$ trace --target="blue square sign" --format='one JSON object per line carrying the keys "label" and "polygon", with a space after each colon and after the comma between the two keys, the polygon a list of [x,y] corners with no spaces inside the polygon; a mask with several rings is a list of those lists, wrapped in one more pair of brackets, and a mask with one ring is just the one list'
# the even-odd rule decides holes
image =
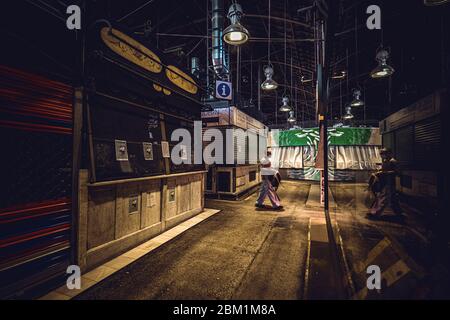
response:
{"label": "blue square sign", "polygon": [[228,100],[232,100],[232,83],[230,82],[220,81],[216,81],[216,98],[221,99]]}

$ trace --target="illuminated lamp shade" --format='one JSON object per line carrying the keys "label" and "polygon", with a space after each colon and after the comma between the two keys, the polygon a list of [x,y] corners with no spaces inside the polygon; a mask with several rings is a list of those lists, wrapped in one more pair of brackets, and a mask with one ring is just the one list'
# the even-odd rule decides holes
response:
{"label": "illuminated lamp shade", "polygon": [[243,44],[247,42],[249,38],[249,34],[248,30],[239,23],[228,26],[224,31],[224,41],[229,44],[232,45],[239,45]]}
{"label": "illuminated lamp shade", "polygon": [[239,4],[235,3],[230,6],[228,14],[228,18],[230,19],[231,24],[224,30],[223,35],[223,40],[228,44],[237,46],[245,43],[249,40],[250,36],[249,32],[245,27],[241,25],[240,20],[243,14],[242,8]]}
{"label": "illuminated lamp shade", "polygon": [[361,91],[357,89],[356,88],[353,92],[353,98],[354,98],[352,102],[351,103],[351,107],[360,107],[364,106],[364,102],[360,99],[361,95]]}
{"label": "illuminated lamp shade", "polygon": [[289,106],[289,98],[286,96],[285,95],[282,99],[282,104],[279,110],[281,112],[289,112],[293,109]]}
{"label": "illuminated lamp shade", "polygon": [[343,119],[346,120],[350,120],[354,118],[354,116],[351,111],[351,107],[349,106],[348,105],[345,109],[346,112],[345,113],[343,116]]}
{"label": "illuminated lamp shade", "polygon": [[289,113],[290,115],[287,121],[292,124],[293,124],[297,121],[295,115],[294,116],[294,111],[290,111]]}
{"label": "illuminated lamp shade", "polygon": [[271,66],[267,66],[264,68],[264,72],[266,79],[261,85],[261,88],[266,91],[276,90],[278,87],[278,83],[274,80],[272,79],[274,72],[272,67]]}
{"label": "illuminated lamp shade", "polygon": [[375,79],[383,78],[391,76],[395,71],[392,67],[387,64],[387,59],[389,58],[389,54],[386,50],[382,49],[381,50],[377,52],[376,59],[378,61],[378,65],[371,73],[371,77]]}

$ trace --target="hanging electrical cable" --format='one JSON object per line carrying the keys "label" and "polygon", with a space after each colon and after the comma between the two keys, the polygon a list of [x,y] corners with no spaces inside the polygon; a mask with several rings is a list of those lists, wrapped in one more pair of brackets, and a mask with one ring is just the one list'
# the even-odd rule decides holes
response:
{"label": "hanging electrical cable", "polygon": [[364,106],[364,101],[361,100],[361,89],[359,85],[359,57],[358,36],[358,24],[357,11],[358,7],[355,7],[355,59],[356,81],[356,87],[353,91],[353,99],[350,105],[352,107],[360,107]]}
{"label": "hanging electrical cable", "polygon": [[289,111],[289,117],[287,120],[289,123],[294,124],[296,123],[297,119],[296,120],[297,108],[297,89],[298,88],[294,87],[293,80],[293,68],[292,70],[293,62],[292,48],[291,46],[290,55],[290,59],[291,67],[290,74],[291,80],[290,78],[291,90],[293,89],[291,88],[295,88],[294,94],[295,104],[295,113],[294,110]]}
{"label": "hanging electrical cable", "polygon": [[387,64],[387,61],[389,57],[389,53],[388,51],[384,49],[384,36],[383,27],[381,30],[381,43],[378,49],[377,50],[376,56],[376,60],[378,63],[378,65],[370,74],[372,78],[377,79],[388,77],[389,77],[395,72],[394,68]]}
{"label": "hanging electrical cable", "polygon": [[[284,90],[281,107],[279,109],[280,112],[290,112],[292,109],[290,105],[289,104],[289,98],[286,91],[287,77],[286,78],[287,70],[287,26],[286,21],[287,15],[286,0],[284,2],[284,81],[285,85],[284,86]],[[292,62],[291,64],[291,71],[292,69]]]}
{"label": "hanging electrical cable", "polygon": [[261,84],[261,88],[266,91],[269,91],[274,90],[278,88],[278,83],[274,80],[273,79],[274,72],[273,67],[271,63],[270,49],[271,43],[271,0],[269,0],[268,9],[268,42],[268,63],[264,68],[264,74],[266,78],[266,80]]}
{"label": "hanging electrical cable", "polygon": [[242,6],[235,1],[232,2],[234,3],[230,6],[227,17],[228,17],[231,23],[223,32],[223,39],[226,43],[237,46],[241,45],[245,43],[249,40],[250,36],[249,32],[245,27],[241,25],[240,21],[243,14]]}

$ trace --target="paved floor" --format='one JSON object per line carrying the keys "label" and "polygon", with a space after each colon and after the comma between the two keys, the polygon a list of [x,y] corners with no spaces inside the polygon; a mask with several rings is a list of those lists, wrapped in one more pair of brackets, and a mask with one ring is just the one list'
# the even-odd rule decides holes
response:
{"label": "paved floor", "polygon": [[[77,299],[277,299],[332,298],[328,285],[335,273],[326,252],[327,238],[322,210],[306,205],[308,197],[316,197],[317,188],[303,182],[284,182],[279,193],[286,211],[280,212],[254,208],[255,194],[243,201],[234,202],[214,200],[207,201],[207,207],[220,209],[221,211],[100,282],[75,298]],[[370,202],[364,185],[352,184],[333,184],[331,189],[335,204],[330,213],[334,231],[339,249],[347,298],[370,299],[443,298],[449,291],[447,269],[433,262],[429,241],[413,215],[400,220],[387,217],[379,222],[366,219],[367,206]],[[384,288],[378,292],[368,291],[366,287],[367,274],[366,267],[375,264],[381,266]]]}
{"label": "paved floor", "polygon": [[285,212],[276,212],[269,210],[254,210],[255,195],[239,203],[220,201],[208,201],[207,206],[211,208],[220,208],[222,211],[130,265],[78,296],[77,299],[301,299],[303,290],[302,286],[307,242],[308,218],[301,215],[300,209],[306,201],[310,185],[285,184],[280,190],[280,195],[285,205]]}
{"label": "paved floor", "polygon": [[[378,220],[371,220],[366,217],[368,207],[373,200],[369,193],[365,184],[357,184],[337,183],[330,186],[338,207],[333,214],[342,244],[344,254],[351,276],[353,288],[352,297],[356,299],[441,299],[450,297],[450,279],[447,266],[440,262],[447,253],[443,250],[436,252],[433,248],[432,240],[425,226],[424,219],[432,214],[425,212],[420,216],[410,211],[407,207],[403,205],[404,215],[400,218],[388,213]],[[369,292],[366,287],[367,275],[366,268],[370,265],[376,265],[380,267],[382,274],[382,290]]]}

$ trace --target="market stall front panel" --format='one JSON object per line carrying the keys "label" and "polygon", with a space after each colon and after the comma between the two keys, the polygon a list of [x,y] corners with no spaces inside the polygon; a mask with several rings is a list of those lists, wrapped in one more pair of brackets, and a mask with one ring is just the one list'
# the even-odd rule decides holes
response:
{"label": "market stall front panel", "polygon": [[259,165],[258,164],[261,157],[266,154],[267,146],[267,127],[257,120],[251,117],[235,107],[219,108],[212,111],[202,112],[203,130],[203,143],[204,151],[208,150],[214,142],[220,144],[221,148],[216,148],[214,153],[204,152],[205,162],[209,164],[206,182],[206,194],[213,197],[219,197],[235,199],[248,194],[256,190],[261,181]]}

